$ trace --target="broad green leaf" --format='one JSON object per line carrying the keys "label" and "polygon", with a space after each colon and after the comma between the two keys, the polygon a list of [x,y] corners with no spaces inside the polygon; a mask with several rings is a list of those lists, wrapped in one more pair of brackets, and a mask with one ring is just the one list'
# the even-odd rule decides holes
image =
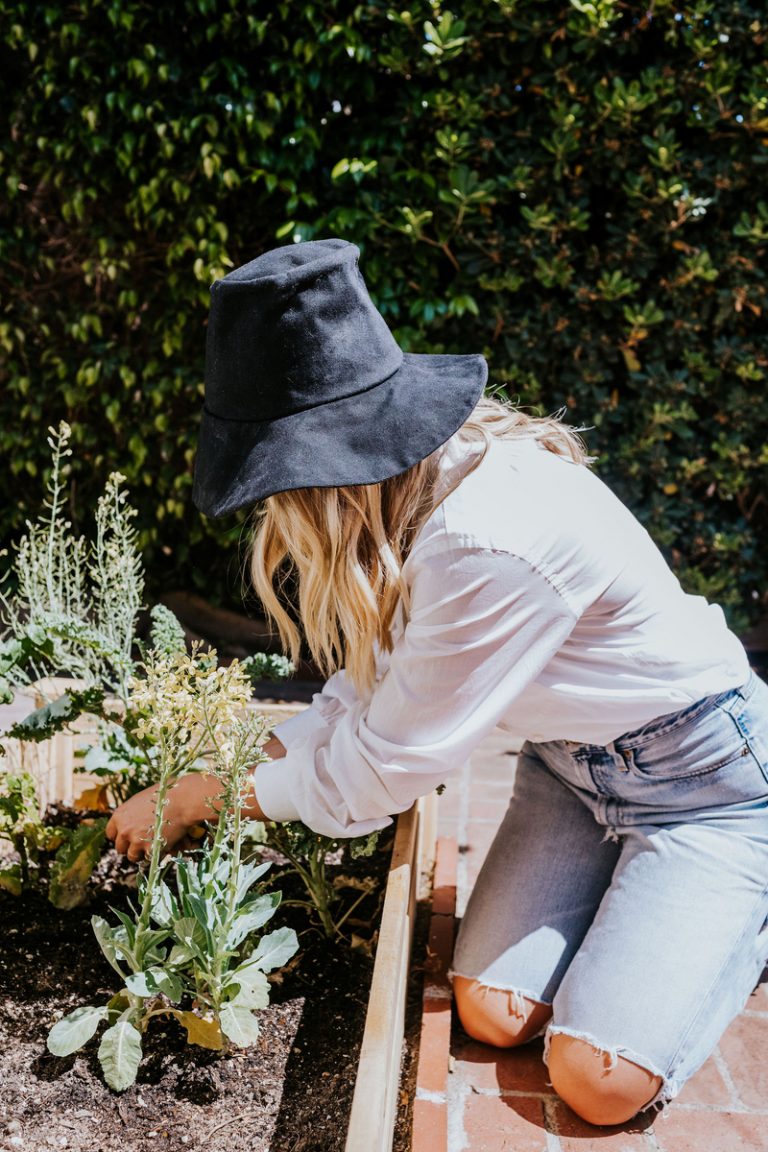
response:
{"label": "broad green leaf", "polygon": [[196,893],[188,893],[185,903],[195,920],[201,925],[209,930],[215,926],[217,920],[215,907],[212,903],[207,901],[200,895]]}
{"label": "broad green leaf", "polygon": [[161,881],[153,893],[151,914],[154,921],[163,927],[168,927],[174,919],[179,917],[178,902],[165,882]]}
{"label": "broad green leaf", "polygon": [[257,946],[236,972],[240,972],[247,968],[254,967],[264,972],[269,972],[284,965],[294,955],[298,948],[298,941],[295,931],[291,928],[283,927],[261,938]]}
{"label": "broad green leaf", "polygon": [[125,959],[130,965],[130,950],[124,928],[110,926],[106,920],[101,917],[94,915],[91,919],[91,924],[98,943],[105,957],[114,970],[124,977],[125,973],[119,962],[120,959]]}
{"label": "broad green leaf", "polygon": [[79,691],[71,691],[35,710],[9,729],[7,735],[19,739],[39,742],[47,739],[65,728],[67,724],[85,712],[102,714],[105,694],[102,688],[90,687]]}
{"label": "broad green leaf", "polygon": [[248,863],[241,865],[238,876],[236,892],[236,900],[239,905],[243,898],[258,880],[268,871],[272,863],[268,861],[258,865]]}
{"label": "broad green leaf", "polygon": [[47,1048],[55,1056],[66,1056],[84,1046],[96,1032],[100,1023],[108,1017],[108,1006],[90,1006],[80,1007],[57,1022],[48,1033]]}
{"label": "broad green leaf", "polygon": [[125,979],[126,986],[133,994],[146,998],[161,993],[168,997],[172,1002],[176,1002],[181,998],[183,991],[183,986],[177,975],[158,967],[153,967],[145,971],[133,974]]}
{"label": "broad green leaf", "polygon": [[222,1009],[220,1015],[221,1030],[233,1044],[239,1047],[247,1047],[257,1042],[259,1034],[259,1025],[257,1020],[249,1009],[231,1005],[225,1005]]}
{"label": "broad green leaf", "polygon": [[[206,954],[206,937],[204,929],[197,920],[191,917],[183,917],[174,921],[172,928],[174,938],[177,942],[172,950],[172,955],[180,946],[188,954],[199,959],[204,959]],[[173,963],[179,963],[178,959],[174,959]]]}
{"label": "broad green leaf", "polygon": [[116,994],[109,1000],[107,1006],[109,1023],[114,1024],[126,1011],[130,1010],[131,1005],[127,994],[124,990]]}
{"label": "broad green leaf", "polygon": [[269,893],[251,902],[243,909],[239,911],[227,936],[226,945],[227,949],[235,948],[250,935],[261,927],[272,917],[280,901],[280,893]]}
{"label": "broad green leaf", "polygon": [[103,819],[91,824],[81,824],[74,832],[70,839],[59,848],[51,869],[49,898],[54,907],[64,910],[69,910],[83,903],[86,897],[87,886],[93,870],[100,858],[105,838],[105,831],[107,820]]}
{"label": "broad green leaf", "polygon": [[269,983],[265,974],[253,966],[248,969],[237,969],[224,987],[227,992],[236,988],[237,990],[227,1003],[231,1006],[242,1007],[255,1010],[266,1008],[269,1003]]}
{"label": "broad green leaf", "polygon": [[107,1084],[116,1091],[123,1091],[134,1083],[142,1054],[140,1033],[128,1020],[120,1020],[104,1033],[97,1053]]}
{"label": "broad green leaf", "polygon": [[197,952],[185,944],[174,944],[167,959],[168,965],[173,968],[179,968],[184,967],[197,957]]}
{"label": "broad green leaf", "polygon": [[0,889],[7,891],[12,895],[16,896],[20,896],[22,891],[22,880],[21,869],[19,865],[14,865],[0,870]]}

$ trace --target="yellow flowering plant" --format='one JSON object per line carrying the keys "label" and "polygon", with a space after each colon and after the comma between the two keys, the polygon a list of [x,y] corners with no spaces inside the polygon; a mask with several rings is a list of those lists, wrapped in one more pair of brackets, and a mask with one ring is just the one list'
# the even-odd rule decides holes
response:
{"label": "yellow flowering plant", "polygon": [[[153,749],[158,775],[153,827],[148,830],[149,865],[140,875],[138,907],[129,913],[116,911],[117,925],[95,915],[91,921],[101,949],[124,985],[106,1005],[81,1007],[57,1023],[49,1033],[48,1046],[55,1055],[67,1055],[88,1042],[104,1020],[109,1025],[102,1037],[98,1055],[108,1084],[119,1091],[134,1082],[142,1054],[141,1039],[152,1017],[173,1015],[185,1027],[189,1042],[213,1049],[254,1044],[259,1032],[254,1011],[267,1006],[270,993],[266,973],[284,964],[299,946],[293,929],[277,929],[254,943],[254,936],[273,915],[281,899],[280,892],[260,892],[258,882],[271,865],[243,861],[243,802],[250,784],[249,768],[263,759],[264,720],[245,712],[251,688],[247,671],[239,661],[220,668],[215,653],[194,651],[147,655],[143,677],[129,680],[127,722],[136,743]],[[170,789],[188,772],[205,771],[220,782],[215,833],[187,858],[163,857],[164,810]]]}

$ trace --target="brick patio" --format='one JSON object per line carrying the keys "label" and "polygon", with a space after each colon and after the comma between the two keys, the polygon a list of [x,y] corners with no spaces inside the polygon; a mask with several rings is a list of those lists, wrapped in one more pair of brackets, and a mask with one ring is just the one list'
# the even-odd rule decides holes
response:
{"label": "brick patio", "polygon": [[762,985],[723,1037],[712,1057],[690,1081],[663,1118],[656,1115],[622,1126],[601,1129],[584,1123],[552,1093],[541,1057],[541,1040],[514,1051],[500,1052],[469,1040],[451,1015],[445,971],[450,951],[450,909],[455,889],[456,916],[461,916],[470,889],[503,814],[512,788],[514,757],[510,738],[497,731],[484,743],[461,778],[450,785],[440,800],[440,840],[430,947],[431,956],[425,990],[425,1013],[415,1112],[413,1152],[578,1152],[768,1152],[768,985]]}

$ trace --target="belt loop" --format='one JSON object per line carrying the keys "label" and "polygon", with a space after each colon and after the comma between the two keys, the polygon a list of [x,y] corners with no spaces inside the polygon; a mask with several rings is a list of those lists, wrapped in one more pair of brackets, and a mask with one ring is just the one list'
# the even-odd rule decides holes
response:
{"label": "belt loop", "polygon": [[750,669],[749,675],[746,681],[735,690],[742,700],[747,701],[751,696],[756,688],[757,678],[754,670]]}

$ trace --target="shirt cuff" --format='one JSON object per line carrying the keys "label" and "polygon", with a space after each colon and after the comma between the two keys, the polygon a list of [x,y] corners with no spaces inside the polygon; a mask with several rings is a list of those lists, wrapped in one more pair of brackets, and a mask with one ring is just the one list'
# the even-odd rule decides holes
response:
{"label": "shirt cuff", "polygon": [[[282,759],[258,764],[253,773],[253,786],[256,800],[267,819],[274,822],[295,821],[302,819],[290,796],[292,779],[296,771]],[[293,718],[280,726],[293,723]]]}
{"label": "shirt cuff", "polygon": [[277,737],[286,749],[301,740],[307,739],[319,729],[327,726],[327,722],[314,706],[310,706],[293,716],[272,727],[272,734]]}

